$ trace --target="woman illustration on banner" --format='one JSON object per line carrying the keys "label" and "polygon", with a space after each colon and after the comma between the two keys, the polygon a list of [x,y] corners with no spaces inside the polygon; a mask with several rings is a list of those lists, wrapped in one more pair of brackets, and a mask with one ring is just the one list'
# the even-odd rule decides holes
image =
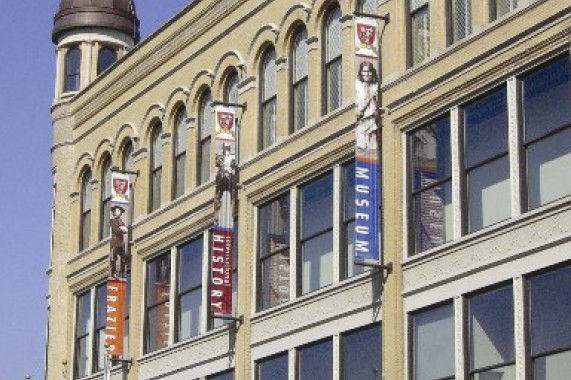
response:
{"label": "woman illustration on banner", "polygon": [[378,140],[377,136],[378,132],[377,120],[378,112],[378,77],[377,72],[372,62],[368,61],[364,61],[360,63],[355,84],[356,94],[356,108],[357,114],[356,137],[356,145],[359,150],[377,150],[378,146]]}

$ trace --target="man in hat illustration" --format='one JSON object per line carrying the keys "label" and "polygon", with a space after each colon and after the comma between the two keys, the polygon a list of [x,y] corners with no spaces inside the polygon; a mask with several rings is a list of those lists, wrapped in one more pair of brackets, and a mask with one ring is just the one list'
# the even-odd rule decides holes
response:
{"label": "man in hat illustration", "polygon": [[110,221],[111,233],[111,248],[110,257],[111,277],[126,277],[127,261],[124,236],[129,232],[122,218],[124,212],[123,208],[117,205],[111,206],[112,217]]}

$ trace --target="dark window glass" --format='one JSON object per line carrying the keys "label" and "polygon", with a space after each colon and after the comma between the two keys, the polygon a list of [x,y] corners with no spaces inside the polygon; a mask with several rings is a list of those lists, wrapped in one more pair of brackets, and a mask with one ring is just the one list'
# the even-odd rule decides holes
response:
{"label": "dark window glass", "polygon": [[107,284],[103,284],[95,288],[96,295],[95,304],[95,314],[94,337],[93,371],[96,372],[104,370],[105,334],[107,306]]}
{"label": "dark window glass", "polygon": [[429,0],[410,0],[410,26],[411,30],[410,34],[411,42],[411,52],[412,64],[415,65],[428,58],[430,50],[430,29],[429,6]]}
{"label": "dark window glass", "polygon": [[175,119],[175,147],[174,151],[175,155],[174,160],[174,176],[175,174],[174,183],[174,199],[184,194],[185,180],[185,171],[187,134],[186,113],[185,109],[180,109],[177,113]]}
{"label": "dark window glass", "polygon": [[452,239],[452,233],[453,225],[451,163],[450,124],[450,117],[445,117],[432,122],[409,135],[411,152],[410,156],[412,197],[412,217],[414,225],[414,254],[440,245]]}
{"label": "dark window glass", "polygon": [[209,376],[207,376],[207,380],[234,380],[234,370],[230,370],[225,372]]}
{"label": "dark window glass", "polygon": [[326,18],[325,29],[325,73],[326,77],[325,90],[325,114],[341,106],[342,94],[342,39],[341,9],[337,4],[334,8],[330,9]]}
{"label": "dark window glass", "polygon": [[303,27],[295,36],[292,49],[292,93],[293,97],[292,106],[293,130],[296,131],[306,126],[308,118],[308,57],[307,30]]}
{"label": "dark window glass", "polygon": [[125,146],[123,151],[122,162],[122,168],[125,170],[129,171],[133,171],[134,169],[133,153],[134,151],[133,145],[130,141],[125,144]]}
{"label": "dark window glass", "polygon": [[350,332],[343,335],[342,354],[342,361],[343,375],[342,380],[362,380],[369,379],[382,380],[381,350],[381,330],[379,325],[374,325],[354,332]]}
{"label": "dark window glass", "polygon": [[145,335],[145,354],[168,346],[170,320],[169,316],[170,302],[170,288],[171,284],[170,277],[170,254],[166,253],[148,262],[147,267],[146,302],[146,316],[145,320],[146,324]]}
{"label": "dark window glass", "polygon": [[276,53],[273,47],[266,50],[263,57],[261,69],[261,118],[261,149],[267,148],[275,142],[276,135],[277,87],[277,76]]}
{"label": "dark window glass", "polygon": [[299,375],[298,380],[329,380],[333,379],[333,347],[331,339],[319,343],[304,347],[299,350]]}
{"label": "dark window glass", "polygon": [[512,285],[480,294],[468,297],[468,318],[470,371],[474,380],[483,380],[491,378],[515,379],[514,316],[513,291]]}
{"label": "dark window glass", "polygon": [[487,226],[509,218],[511,214],[511,203],[509,174],[507,100],[507,93],[504,87],[484,97],[471,103],[464,107],[465,134],[464,139],[465,165],[468,199],[468,225],[470,233]]}
{"label": "dark window glass", "polygon": [[178,296],[178,303],[177,308],[178,312],[178,339],[181,340],[200,334],[202,303],[202,276],[203,254],[203,238],[199,237],[179,248]]}
{"label": "dark window glass", "polygon": [[257,380],[288,380],[288,352],[270,358],[261,360],[257,364]]}
{"label": "dark window glass", "polygon": [[523,94],[524,144],[527,158],[528,208],[532,209],[567,195],[571,194],[571,178],[568,174],[571,163],[571,108],[567,104],[571,96],[571,65],[569,56],[565,56],[534,72],[522,78]]}
{"label": "dark window glass", "polygon": [[533,365],[534,379],[541,380],[566,379],[571,371],[571,317],[571,266],[567,266],[533,277],[529,279],[530,309],[530,330],[531,352]]}
{"label": "dark window glass", "polygon": [[211,91],[207,90],[201,96],[199,111],[199,134],[198,173],[197,177],[199,185],[208,182],[211,177],[210,158],[211,160],[211,132],[213,127],[213,110],[211,105],[212,101]]}
{"label": "dark window glass", "polygon": [[80,236],[80,250],[86,249],[90,244],[91,222],[92,196],[91,171],[86,171],[83,176],[81,195],[81,218],[80,223],[81,227]]}
{"label": "dark window glass", "polygon": [[413,380],[453,379],[455,374],[454,325],[454,313],[452,303],[412,315],[413,339]]}
{"label": "dark window glass", "polygon": [[276,200],[259,208],[259,237],[261,298],[259,303],[260,309],[265,309],[287,301],[289,300],[290,290],[290,256],[289,245],[290,235],[289,231],[290,219],[290,213],[289,194],[285,194]]}
{"label": "dark window glass", "polygon": [[331,284],[333,280],[333,175],[330,173],[300,188],[301,212],[300,222],[301,226],[301,239],[300,243],[301,249],[302,287],[301,292],[305,294]]}
{"label": "dark window glass", "polygon": [[150,206],[150,211],[156,210],[160,207],[161,197],[162,160],[162,141],[161,137],[162,133],[162,127],[160,124],[155,127],[152,136],[151,159],[151,173]]}
{"label": "dark window glass", "polygon": [[109,236],[110,232],[110,202],[112,193],[111,178],[111,159],[107,158],[104,162],[102,166],[101,191],[101,203],[100,226],[99,236],[100,240],[101,240]]}
{"label": "dark window glass", "polygon": [[73,91],[78,91],[80,87],[80,76],[81,54],[81,50],[77,47],[71,47],[67,52],[65,58],[65,69],[64,88],[64,92]]}
{"label": "dark window glass", "polygon": [[88,364],[90,355],[89,344],[89,336],[91,316],[91,292],[89,291],[82,294],[77,297],[76,325],[75,340],[75,349],[74,374],[75,378],[79,378],[87,376],[89,371]]}
{"label": "dark window glass", "polygon": [[105,46],[106,47],[101,48],[99,52],[97,67],[97,75],[99,75],[113,64],[117,59],[117,53],[113,48]]}

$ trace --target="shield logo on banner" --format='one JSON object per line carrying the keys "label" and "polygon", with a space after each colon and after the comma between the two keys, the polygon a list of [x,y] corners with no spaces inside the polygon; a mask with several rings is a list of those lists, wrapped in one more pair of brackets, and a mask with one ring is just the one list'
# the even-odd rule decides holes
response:
{"label": "shield logo on banner", "polygon": [[127,194],[128,185],[128,181],[126,179],[122,178],[115,178],[117,177],[113,178],[113,187],[115,192],[118,196]]}
{"label": "shield logo on banner", "polygon": [[221,131],[219,132],[223,133],[230,134],[234,124],[234,114],[227,112],[218,112],[218,123],[220,127]]}
{"label": "shield logo on banner", "polygon": [[375,40],[376,29],[374,26],[365,24],[357,24],[357,34],[360,42],[365,45],[369,46],[373,45],[373,44]]}

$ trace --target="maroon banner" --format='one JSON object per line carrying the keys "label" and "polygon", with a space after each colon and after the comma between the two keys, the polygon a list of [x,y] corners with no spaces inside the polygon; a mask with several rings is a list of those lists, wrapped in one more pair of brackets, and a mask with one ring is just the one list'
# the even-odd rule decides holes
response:
{"label": "maroon banner", "polygon": [[215,226],[213,234],[212,265],[211,294],[211,312],[217,314],[232,315],[232,262],[233,240],[233,230]]}

